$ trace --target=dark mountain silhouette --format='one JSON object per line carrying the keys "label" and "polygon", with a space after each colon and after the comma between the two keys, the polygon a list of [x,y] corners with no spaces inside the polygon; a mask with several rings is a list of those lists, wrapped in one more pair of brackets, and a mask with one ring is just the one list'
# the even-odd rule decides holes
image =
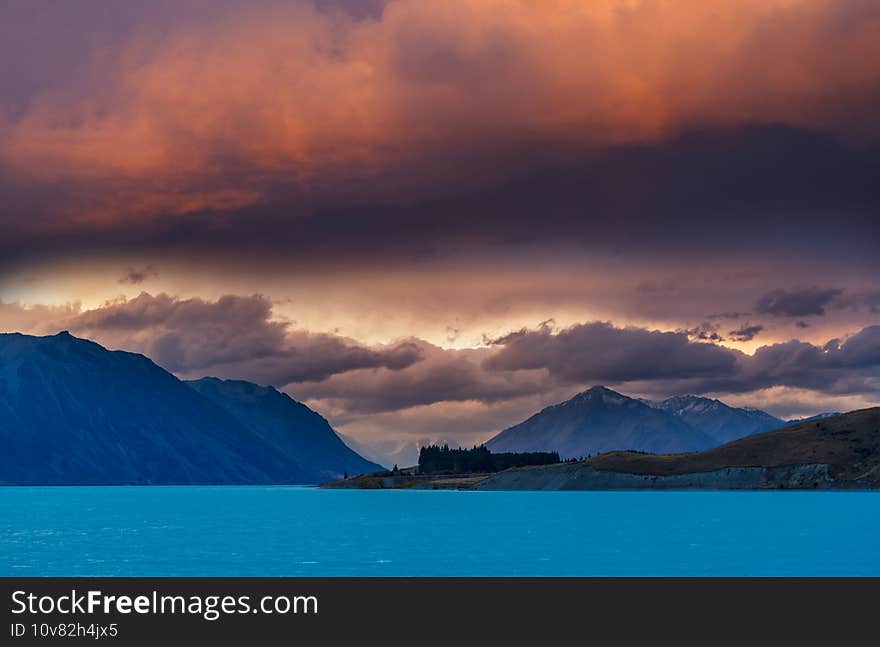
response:
{"label": "dark mountain silhouette", "polygon": [[602,452],[625,449],[663,453],[668,453],[703,450],[718,444],[714,439],[672,414],[606,388],[597,386],[579,394],[567,401],[544,409],[524,422],[503,431],[484,444],[494,452],[519,452],[558,451],[563,458],[580,457]]}
{"label": "dark mountain silhouette", "polygon": [[354,474],[374,472],[383,468],[379,465],[366,460],[347,446],[333,430],[327,420],[313,410],[271,387],[262,387],[246,381],[222,380],[210,377],[186,383],[194,389],[225,410],[253,433],[271,446],[293,464],[298,464],[303,471],[310,474],[309,482],[321,482],[342,477],[345,473]]}
{"label": "dark mountain silhouette", "polygon": [[[5,450],[0,456],[0,484],[64,484],[315,483],[316,471],[304,462],[296,461],[267,438],[276,433],[267,431],[263,437],[215,402],[161,368],[142,355],[106,349],[97,344],[63,333],[46,338],[14,334],[0,334],[0,440]],[[322,473],[328,468],[324,463],[317,472]]]}
{"label": "dark mountain silhouette", "polygon": [[732,407],[718,400],[689,395],[673,397],[656,403],[650,403],[655,407],[673,415],[707,435],[720,444],[754,434],[772,430],[784,426],[787,422],[757,409]]}

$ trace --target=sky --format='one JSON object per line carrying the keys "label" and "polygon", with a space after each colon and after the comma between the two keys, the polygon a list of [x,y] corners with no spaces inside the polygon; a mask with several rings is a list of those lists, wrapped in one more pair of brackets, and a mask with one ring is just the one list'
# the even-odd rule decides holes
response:
{"label": "sky", "polygon": [[0,14],[0,330],[48,335],[65,329],[113,348],[141,352],[184,379],[212,375],[273,385],[323,413],[344,435],[373,443],[477,442],[595,383],[647,398],[694,393],[791,417],[880,404],[880,53],[880,5],[873,0],[331,0],[130,0],[6,0]]}

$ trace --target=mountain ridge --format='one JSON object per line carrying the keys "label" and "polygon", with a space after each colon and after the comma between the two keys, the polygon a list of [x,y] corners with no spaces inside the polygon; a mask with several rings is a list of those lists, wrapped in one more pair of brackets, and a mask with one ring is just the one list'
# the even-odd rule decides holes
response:
{"label": "mountain ridge", "polygon": [[67,332],[41,337],[13,333],[0,334],[0,439],[6,451],[0,455],[0,484],[232,484],[315,483],[317,477],[236,419],[223,408],[141,354],[108,350],[95,342],[75,337]]}
{"label": "mountain ridge", "polygon": [[576,458],[624,447],[657,452],[691,451],[711,447],[714,443],[712,438],[666,412],[602,386],[594,386],[561,403],[547,407],[519,424],[506,429],[484,443],[490,450],[519,452],[540,451],[558,451],[563,458]]}
{"label": "mountain ridge", "polygon": [[290,461],[300,465],[303,470],[313,475],[310,480],[317,483],[342,477],[345,473],[355,474],[375,471],[383,468],[378,464],[365,459],[343,441],[323,416],[271,386],[260,386],[244,380],[223,380],[212,376],[183,382],[226,410],[241,423],[283,454]]}
{"label": "mountain ridge", "polygon": [[601,452],[624,449],[653,452],[699,451],[739,438],[784,426],[787,422],[757,409],[735,408],[719,400],[690,395],[676,396],[659,401],[633,398],[603,386],[593,386],[560,403],[546,407],[517,425],[507,428],[484,443],[492,451],[559,451],[564,458],[578,458]]}
{"label": "mountain ridge", "polygon": [[786,421],[771,415],[759,409],[744,407],[732,407],[720,400],[691,395],[674,396],[653,404],[655,406],[674,415],[711,437],[719,443],[723,443],[757,433],[768,431],[784,426]]}

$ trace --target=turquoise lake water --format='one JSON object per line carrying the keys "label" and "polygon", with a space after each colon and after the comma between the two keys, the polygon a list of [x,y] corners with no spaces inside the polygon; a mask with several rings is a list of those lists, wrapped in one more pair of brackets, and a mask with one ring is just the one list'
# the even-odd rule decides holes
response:
{"label": "turquoise lake water", "polygon": [[726,576],[880,576],[880,492],[492,492],[324,490],[290,487],[0,487],[0,576]]}

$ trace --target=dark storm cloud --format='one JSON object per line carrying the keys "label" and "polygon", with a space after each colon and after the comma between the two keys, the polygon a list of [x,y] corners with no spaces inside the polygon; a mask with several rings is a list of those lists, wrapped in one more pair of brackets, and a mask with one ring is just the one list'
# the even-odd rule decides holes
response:
{"label": "dark storm cloud", "polygon": [[805,388],[832,393],[876,393],[880,387],[880,326],[869,326],[843,341],[835,339],[820,347],[816,345],[794,340],[759,348],[754,355],[741,362],[741,374],[736,382],[729,385],[731,390],[747,391],[779,385]]}
{"label": "dark storm cloud", "polygon": [[579,384],[636,384],[647,389],[667,393],[749,392],[776,386],[798,387],[830,393],[859,393],[876,394],[880,388],[880,326],[867,327],[842,341],[835,339],[822,346],[795,340],[763,346],[751,355],[717,345],[690,341],[686,334],[654,331],[638,328],[616,328],[608,323],[580,324],[556,333],[547,328],[517,332],[497,340],[500,350],[486,359],[483,364],[487,369],[504,371],[545,369],[558,381]]}
{"label": "dark storm cloud", "polygon": [[[708,0],[683,11],[668,11],[664,2],[634,2],[613,11],[607,3],[514,1],[499,12],[491,2],[433,0],[284,2],[280,0],[197,0],[67,3],[15,0],[0,8],[0,208],[2,270],[51,258],[139,254],[241,264],[243,273],[256,266],[323,265],[327,259],[356,266],[417,261],[505,246],[564,243],[613,253],[702,258],[837,255],[846,266],[875,258],[873,226],[880,201],[878,185],[880,72],[876,34],[880,8],[862,0],[783,2]],[[676,286],[644,283],[647,295]]]}
{"label": "dark storm cloud", "polygon": [[118,280],[118,283],[130,285],[138,285],[150,279],[158,278],[160,273],[152,266],[145,266],[147,267],[139,268],[129,267]]}
{"label": "dark storm cloud", "polygon": [[764,326],[756,324],[752,325],[747,324],[735,330],[728,332],[729,337],[735,341],[750,341],[756,337],[760,333],[764,330]]}
{"label": "dark storm cloud", "polygon": [[495,340],[490,348],[464,351],[444,350],[419,341],[424,360],[400,371],[357,371],[336,375],[320,383],[302,383],[295,390],[298,396],[325,401],[350,413],[377,413],[439,403],[476,401],[488,404],[564,392],[564,388],[603,383],[644,393],[671,394],[696,393],[749,393],[772,387],[791,387],[838,395],[857,394],[875,395],[880,389],[880,326],[866,328],[843,341],[834,340],[822,346],[796,341],[765,345],[752,355],[712,344],[691,341],[686,334],[616,327],[597,321],[555,332],[548,327],[513,332]]}
{"label": "dark storm cloud", "polygon": [[286,346],[276,354],[211,365],[208,369],[190,370],[186,373],[193,376],[208,370],[215,376],[232,379],[247,379],[258,383],[279,386],[309,382],[320,382],[337,375],[357,372],[361,369],[386,369],[392,374],[423,361],[423,350],[420,344],[410,341],[371,347],[364,346],[350,340],[327,334],[298,332],[291,332],[286,337]]}
{"label": "dark storm cloud", "polygon": [[757,313],[768,314],[776,316],[797,318],[811,315],[820,316],[825,314],[826,308],[837,297],[843,294],[844,290],[832,288],[826,289],[813,287],[805,289],[790,291],[780,289],[769,292],[760,298],[754,308]]}
{"label": "dark storm cloud", "polygon": [[[328,257],[346,267],[418,262],[485,251],[492,247],[519,249],[531,244],[576,244],[585,250],[677,259],[684,252],[693,258],[790,257],[800,262],[817,254],[839,256],[841,269],[876,263],[875,215],[880,209],[880,189],[875,181],[880,148],[852,147],[828,136],[788,128],[764,126],[693,133],[655,144],[621,146],[562,162],[535,162],[535,168],[474,188],[448,188],[443,196],[428,190],[421,198],[381,195],[381,176],[367,189],[357,181],[332,194],[321,195],[298,188],[295,181],[270,187],[264,204],[199,214],[138,219],[123,223],[47,222],[37,228],[11,226],[23,220],[24,206],[12,211],[0,207],[0,218],[9,228],[0,242],[0,263],[11,266],[44,258],[152,253],[204,262],[238,262],[244,272],[261,267],[322,266]],[[481,164],[496,166],[499,160],[483,155]],[[453,156],[445,162],[458,165]]]}
{"label": "dark storm cloud", "polygon": [[735,369],[735,356],[728,350],[712,344],[691,341],[686,333],[653,331],[640,328],[618,328],[607,322],[596,322],[574,326],[555,333],[546,327],[537,330],[523,331],[494,340],[500,349],[485,361],[485,367],[494,370],[514,370],[546,368],[551,375],[570,382],[591,383],[617,383],[638,380],[658,380],[707,375],[719,375],[732,374]]}
{"label": "dark storm cloud", "polygon": [[50,318],[57,323],[41,326],[45,333],[64,328],[108,346],[143,353],[182,377],[198,377],[207,374],[287,387],[299,397],[326,402],[347,415],[397,411],[427,405],[474,402],[493,405],[531,397],[543,399],[590,384],[603,383],[639,393],[749,393],[773,387],[793,387],[830,395],[862,394],[875,395],[880,391],[880,326],[869,326],[852,335],[820,345],[795,340],[762,346],[752,355],[711,343],[693,340],[686,332],[665,332],[636,327],[618,328],[606,322],[585,323],[558,330],[549,322],[535,329],[522,329],[492,340],[484,349],[446,350],[419,339],[407,339],[392,344],[367,346],[336,335],[291,329],[290,324],[272,319],[272,302],[261,296],[227,296],[211,301],[145,294],[88,311],[0,303],[0,318],[18,328],[26,328],[36,320]]}
{"label": "dark storm cloud", "polygon": [[[672,257],[684,251],[696,258],[740,254],[745,243],[754,255],[814,253],[819,240],[825,251],[847,249],[848,262],[856,262],[874,247],[873,215],[880,207],[880,190],[873,178],[880,149],[874,150],[874,159],[820,134],[775,127],[756,127],[741,129],[703,131],[656,144],[617,147],[559,165],[548,163],[500,183],[412,203],[375,206],[366,203],[343,209],[327,206],[319,216],[291,224],[321,247],[330,231],[351,231],[353,247],[345,250],[356,258],[381,249],[407,259],[424,253],[442,255],[472,246],[495,245],[519,247],[525,244],[573,242],[588,250]],[[829,231],[828,222],[834,216],[835,227]]]}
{"label": "dark storm cloud", "polygon": [[708,321],[702,323],[695,327],[687,329],[683,329],[678,332],[682,332],[691,338],[703,341],[724,341],[724,339],[719,332],[719,327]]}
{"label": "dark storm cloud", "polygon": [[263,296],[224,296],[216,301],[197,299],[182,299],[164,294],[154,295],[143,293],[137,297],[84,312],[63,320],[58,324],[110,346],[144,353],[166,369],[190,376],[212,373],[222,377],[237,377],[279,386],[293,382],[325,379],[333,374],[357,369],[385,367],[391,370],[399,370],[419,361],[421,357],[419,346],[409,342],[377,347],[368,347],[335,335],[294,330],[286,323],[272,320],[272,303]]}
{"label": "dark storm cloud", "polygon": [[458,402],[477,402],[491,404],[552,391],[556,385],[544,370],[511,372],[488,370],[480,360],[488,355],[486,350],[447,350],[419,340],[422,361],[400,371],[379,370],[359,371],[336,375],[321,383],[296,385],[295,392],[303,398],[325,400],[352,413],[372,413],[392,411],[439,403]]}

